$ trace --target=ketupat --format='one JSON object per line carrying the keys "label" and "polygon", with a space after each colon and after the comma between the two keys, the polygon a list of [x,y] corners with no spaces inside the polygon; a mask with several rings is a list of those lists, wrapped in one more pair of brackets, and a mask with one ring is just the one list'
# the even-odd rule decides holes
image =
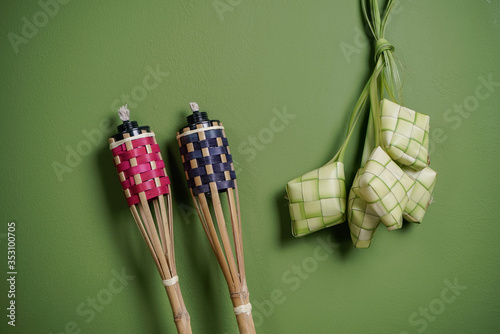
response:
{"label": "ketupat", "polygon": [[368,93],[369,85],[367,84],[363,90],[361,95],[356,104],[349,123],[349,128],[344,142],[338,152],[328,163],[321,167],[305,174],[288,182],[286,189],[288,195],[292,232],[293,236],[300,237],[328,227],[336,225],[345,221],[346,217],[346,193],[344,167],[343,161],[345,152],[355,127],[368,97]]}
{"label": "ketupat", "polygon": [[352,189],[358,196],[371,205],[371,206],[388,230],[392,230],[401,228],[404,209],[408,201],[408,192],[412,187],[415,181],[404,172],[387,154],[381,147],[377,147],[373,152],[366,164],[359,174],[359,187]]}
{"label": "ketupat", "polygon": [[[387,154],[381,147],[377,147],[367,160],[366,165],[358,170],[349,195],[347,213],[347,217],[353,245],[358,248],[366,248],[370,246],[376,229],[381,221],[390,231],[402,228],[402,218],[410,222],[420,223],[423,218],[428,207],[432,201],[432,195],[435,185],[437,173],[428,166],[418,171],[409,166],[399,167]],[[368,131],[367,138],[373,135]],[[369,122],[373,121],[371,116]],[[367,140],[367,145],[371,142]]]}
{"label": "ketupat", "polygon": [[411,222],[418,223],[422,222],[424,216],[428,207],[431,203],[433,198],[432,194],[434,189],[437,176],[437,172],[429,167],[426,167],[420,171],[416,171],[409,167],[403,167],[403,172],[416,181],[408,193],[409,199],[404,211],[403,215],[406,220]]}
{"label": "ketupat", "polygon": [[287,186],[288,197],[290,202],[289,206],[292,223],[292,234],[297,237],[306,235],[316,231],[345,221],[346,194],[344,168],[343,163],[339,162],[331,163],[307,173],[289,182]]}
{"label": "ketupat", "polygon": [[348,210],[347,212],[351,237],[354,246],[358,248],[368,248],[370,245],[375,231],[381,220],[373,206],[365,201],[356,194],[359,187],[359,176],[360,168],[354,179],[348,200]]}
{"label": "ketupat", "polygon": [[[337,155],[325,165],[289,182],[287,188],[293,236],[303,236],[327,227],[341,223],[347,218],[354,246],[360,248],[369,248],[374,234],[381,221],[390,231],[402,228],[403,218],[411,222],[421,222],[431,201],[437,173],[428,167],[429,161],[429,116],[414,111],[384,98],[384,89],[391,100],[396,101],[396,95],[401,99],[401,83],[394,55],[394,48],[384,37],[388,17],[394,5],[394,0],[388,0],[386,9],[381,16],[377,0],[361,0],[362,10],[375,39],[375,68],[358,101],[349,121],[347,137]],[[365,104],[370,99],[370,111],[362,163],[357,173],[350,191],[346,211],[344,167],[343,160],[347,145]],[[366,1],[370,2],[370,13],[367,9]]]}
{"label": "ketupat", "polygon": [[[431,201],[437,173],[427,166],[429,162],[429,116],[419,113],[383,98],[385,87],[389,96],[395,100],[396,91],[400,96],[400,80],[393,54],[395,48],[384,39],[385,25],[394,1],[389,1],[383,18],[381,18],[377,0],[370,0],[371,12],[369,17],[364,0],[362,0],[362,8],[371,30],[376,40],[376,66],[370,82],[370,118],[365,145],[363,163],[355,178],[349,195],[347,216],[352,239],[354,246],[360,248],[368,248],[378,225],[382,222],[390,230],[401,229],[403,218],[412,222],[420,222]],[[369,158],[366,157],[373,147]],[[399,167],[396,162],[404,167]]]}
{"label": "ketupat", "polygon": [[382,115],[381,116],[382,145],[392,159],[401,165],[408,165],[416,170],[420,170],[428,165],[429,155],[429,116],[401,106],[391,101],[384,99],[381,104]]}

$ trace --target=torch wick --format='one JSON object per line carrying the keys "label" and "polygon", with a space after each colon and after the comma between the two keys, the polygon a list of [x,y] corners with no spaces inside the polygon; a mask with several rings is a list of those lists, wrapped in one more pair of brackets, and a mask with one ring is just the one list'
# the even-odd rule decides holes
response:
{"label": "torch wick", "polygon": [[118,109],[118,113],[120,118],[123,122],[128,121],[129,121],[130,117],[130,112],[127,107],[127,104]]}
{"label": "torch wick", "polygon": [[199,107],[197,103],[196,102],[193,102],[189,103],[190,107],[193,112],[199,111]]}

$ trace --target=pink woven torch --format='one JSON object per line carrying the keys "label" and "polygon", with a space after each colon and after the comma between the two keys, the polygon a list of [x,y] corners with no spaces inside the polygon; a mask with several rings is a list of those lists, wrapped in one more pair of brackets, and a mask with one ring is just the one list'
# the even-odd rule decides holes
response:
{"label": "pink woven torch", "polygon": [[155,136],[148,126],[138,126],[137,122],[129,120],[129,111],[125,105],[119,109],[119,117],[124,122],[117,127],[118,133],[109,139],[109,145],[123,190],[128,204],[142,236],[147,244],[158,270],[169,299],[178,333],[187,334],[191,333],[190,317],[185,306],[179,285],[176,267],[174,249],[171,196],[170,191],[170,182],[165,169],[165,165],[161,155],[159,146],[156,141]]}

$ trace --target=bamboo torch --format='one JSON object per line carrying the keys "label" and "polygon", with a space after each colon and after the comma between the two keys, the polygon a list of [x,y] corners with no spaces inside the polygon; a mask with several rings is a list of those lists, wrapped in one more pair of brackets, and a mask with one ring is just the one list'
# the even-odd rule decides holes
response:
{"label": "bamboo torch", "polygon": [[140,232],[146,243],[154,260],[166,290],[169,299],[178,333],[191,334],[190,318],[184,303],[179,285],[175,261],[170,183],[155,135],[148,126],[138,126],[137,122],[129,120],[129,111],[125,105],[119,109],[119,117],[124,122],[117,127],[118,133],[109,139],[109,146],[114,158],[114,162],[123,188],[126,199]]}
{"label": "bamboo torch", "polygon": [[[178,141],[188,185],[201,222],[227,282],[240,333],[250,334],[255,333],[255,329],[251,312],[251,307],[245,273],[240,210],[236,177],[223,125],[218,121],[208,119],[206,112],[200,112],[197,104],[193,102],[190,106],[193,113],[187,117],[188,125],[180,130],[177,134]],[[226,197],[229,214],[225,216],[221,200],[225,202]],[[230,228],[232,232],[232,241],[226,223],[227,217],[231,220]]]}

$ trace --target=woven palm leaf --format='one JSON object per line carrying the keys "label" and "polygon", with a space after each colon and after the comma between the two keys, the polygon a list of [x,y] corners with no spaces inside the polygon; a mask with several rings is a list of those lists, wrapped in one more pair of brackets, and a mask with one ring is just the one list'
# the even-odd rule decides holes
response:
{"label": "woven palm leaf", "polygon": [[344,166],[341,162],[331,163],[307,173],[291,181],[287,185],[287,192],[290,204],[289,207],[292,223],[292,234],[296,237],[300,237],[325,228],[341,223],[345,220],[346,196]]}
{"label": "woven palm leaf", "polygon": [[407,165],[417,170],[421,170],[428,165],[429,155],[428,149],[429,147],[429,122],[430,118],[428,115],[422,114],[401,106],[385,98],[381,103],[382,112],[381,117],[382,145],[392,159],[401,165]]}
{"label": "woven palm leaf", "polygon": [[368,248],[370,245],[375,231],[381,220],[373,206],[373,204],[369,204],[357,195],[356,192],[359,188],[359,174],[362,169],[360,169],[356,175],[349,195],[347,213],[348,223],[351,234],[352,241],[355,247],[360,248]]}
{"label": "woven palm leaf", "polygon": [[429,167],[427,167],[419,171],[416,171],[408,167],[404,167],[403,171],[412,178],[415,182],[408,194],[409,200],[405,207],[403,214],[404,218],[408,221],[416,223],[422,222],[425,213],[432,200],[433,195],[432,195],[438,173]]}
{"label": "woven palm leaf", "polygon": [[390,230],[399,229],[402,225],[402,217],[404,209],[408,201],[408,192],[415,182],[412,178],[407,175],[403,171],[387,154],[381,147],[377,147],[372,153],[365,166],[359,175],[359,188],[352,189],[365,201],[370,204],[380,218],[383,224]]}

